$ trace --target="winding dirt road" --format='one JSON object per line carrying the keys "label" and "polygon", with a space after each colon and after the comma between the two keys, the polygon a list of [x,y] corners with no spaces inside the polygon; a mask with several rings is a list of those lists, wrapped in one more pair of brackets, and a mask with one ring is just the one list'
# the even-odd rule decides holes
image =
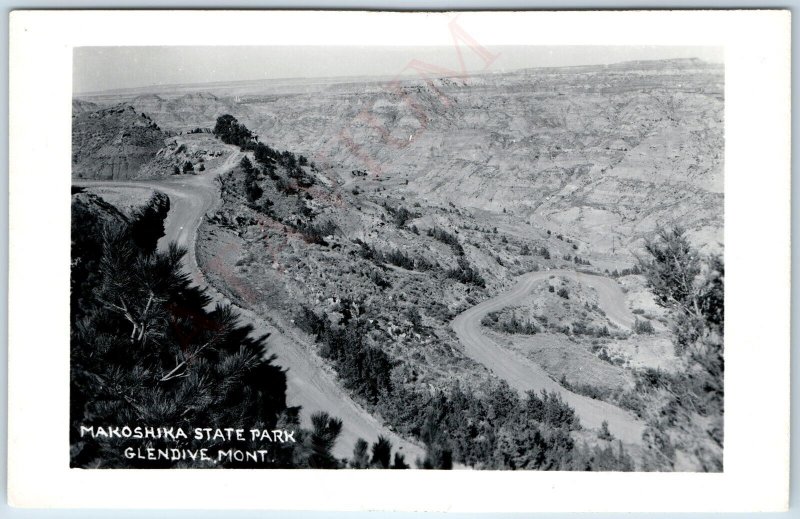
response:
{"label": "winding dirt road", "polygon": [[630,328],[634,322],[634,316],[626,307],[624,294],[616,282],[608,278],[566,270],[533,271],[520,277],[518,283],[511,289],[473,307],[458,315],[452,322],[452,326],[464,347],[465,354],[488,368],[514,388],[521,392],[532,390],[536,392],[544,390],[557,392],[574,408],[583,425],[590,428],[599,428],[604,420],[608,422],[609,429],[613,435],[627,443],[640,444],[645,424],[632,414],[616,406],[580,395],[568,390],[553,380],[540,366],[519,354],[501,346],[482,333],[481,321],[487,314],[521,302],[530,292],[535,283],[555,275],[571,279],[595,289],[598,295],[598,303],[610,320],[623,327]]}
{"label": "winding dirt road", "polygon": [[236,166],[244,154],[232,147],[229,155],[221,165],[196,176],[182,175],[159,180],[137,181],[99,181],[73,180],[73,185],[85,187],[158,190],[170,197],[170,208],[165,223],[165,235],[159,242],[159,248],[163,250],[172,240],[188,249],[185,266],[193,281],[201,286],[206,286],[208,295],[217,303],[231,304],[238,310],[242,322],[253,326],[252,336],[261,336],[269,332],[268,352],[277,356],[276,363],[287,370],[287,403],[291,406],[302,406],[301,417],[304,426],[310,425],[310,415],[317,411],[324,411],[343,420],[343,431],[334,448],[334,454],[339,458],[350,457],[357,438],[363,438],[372,444],[381,435],[388,437],[413,468],[415,459],[425,457],[423,448],[402,438],[384,427],[369,413],[357,404],[344,392],[331,374],[324,369],[324,363],[298,339],[280,331],[250,310],[232,304],[230,300],[207,283],[198,266],[195,249],[197,231],[205,215],[221,202],[214,178]]}

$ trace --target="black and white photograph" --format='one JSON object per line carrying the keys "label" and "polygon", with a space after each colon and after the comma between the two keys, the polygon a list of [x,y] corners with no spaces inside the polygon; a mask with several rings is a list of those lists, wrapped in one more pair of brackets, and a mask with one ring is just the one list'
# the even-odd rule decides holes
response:
{"label": "black and white photograph", "polygon": [[[22,12],[12,19],[9,394],[9,472],[11,500],[25,506],[139,506],[174,507],[444,511],[703,511],[780,509],[789,475],[780,470],[788,450],[788,193],[788,71],[788,17],[775,12],[410,12],[190,11],[92,12]],[[330,502],[294,500],[308,484],[329,489]],[[748,47],[736,35],[743,25],[764,37]],[[478,497],[485,485],[506,490],[495,502]],[[45,94],[46,75],[53,76],[53,94]],[[580,503],[567,496],[586,488]]]}
{"label": "black and white photograph", "polygon": [[721,49],[684,47],[483,47],[476,41],[463,48],[380,48],[172,47],[83,47],[75,49],[72,142],[71,364],[71,466],[86,468],[220,468],[486,469],[605,471],[719,471],[723,470],[724,372],[723,120],[724,72]]}

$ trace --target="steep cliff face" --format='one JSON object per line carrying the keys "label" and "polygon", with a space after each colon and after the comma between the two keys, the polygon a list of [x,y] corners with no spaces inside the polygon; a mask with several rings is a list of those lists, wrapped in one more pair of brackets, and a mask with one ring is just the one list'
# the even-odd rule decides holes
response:
{"label": "steep cliff face", "polygon": [[[142,173],[154,159],[157,153],[165,144],[166,135],[146,114],[138,112],[130,105],[121,104],[112,107],[78,113],[73,118],[72,151],[72,178],[106,179],[121,180],[141,177]],[[168,170],[154,172],[149,167],[148,176],[168,173]]]}

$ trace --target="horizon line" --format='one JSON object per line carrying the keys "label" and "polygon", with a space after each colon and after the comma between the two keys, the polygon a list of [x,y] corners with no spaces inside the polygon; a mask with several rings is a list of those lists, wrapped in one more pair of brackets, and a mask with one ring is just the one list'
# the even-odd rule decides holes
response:
{"label": "horizon line", "polygon": [[[291,76],[283,77],[251,79],[238,79],[193,83],[164,83],[122,88],[76,92],[71,93],[73,99],[79,96],[90,96],[118,94],[154,88],[166,88],[222,85],[234,83],[252,83],[276,81],[297,81],[361,79],[377,81],[381,79],[392,78],[413,78],[418,76],[411,73],[399,76],[379,75],[312,76],[306,77]],[[528,70],[569,69],[588,67],[603,68],[631,63],[645,63],[679,61],[698,61],[705,64],[714,65],[724,65],[724,61],[717,62],[695,57],[678,57],[635,60],[626,60],[602,64],[598,63],[590,63],[574,65],[521,67],[507,70],[483,71],[476,73],[464,74],[465,77],[499,74]],[[459,78],[463,75],[436,75],[431,78]]]}

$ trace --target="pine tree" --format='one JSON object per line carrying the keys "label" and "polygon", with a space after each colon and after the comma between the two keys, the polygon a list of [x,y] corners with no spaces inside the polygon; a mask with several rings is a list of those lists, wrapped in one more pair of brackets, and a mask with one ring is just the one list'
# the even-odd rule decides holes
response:
{"label": "pine tree", "polygon": [[309,468],[338,468],[340,465],[333,455],[332,450],[342,430],[342,423],[339,419],[330,417],[329,413],[323,412],[318,412],[311,415],[312,429],[311,433],[308,437],[309,445],[311,452],[308,462]]}
{"label": "pine tree", "polygon": [[350,462],[350,468],[363,469],[369,468],[370,463],[369,452],[369,444],[362,438],[358,438],[354,447],[353,456]]}
{"label": "pine tree", "polygon": [[[141,232],[150,239],[135,241],[131,223],[111,207],[85,198],[73,199],[73,279],[81,281],[72,285],[73,299],[80,307],[71,312],[70,462],[72,467],[145,467],[150,468],[219,466],[268,468],[295,466],[295,459],[310,458],[319,452],[303,453],[303,445],[249,442],[246,448],[265,448],[271,451],[270,458],[263,463],[224,461],[220,464],[188,460],[133,460],[120,455],[126,447],[142,448],[142,440],[118,438],[107,440],[79,436],[80,426],[101,426],[135,424],[180,427],[190,431],[193,426],[269,429],[284,427],[299,431],[298,409],[286,406],[286,374],[266,352],[266,336],[252,337],[252,327],[240,325],[232,308],[219,305],[209,310],[210,297],[193,283],[183,269],[184,250],[173,244],[163,251],[154,251],[158,232]],[[328,417],[319,431],[310,432],[310,444],[323,446],[322,453],[328,453],[342,426],[340,421]],[[216,446],[189,438],[182,447],[198,449]],[[152,440],[146,446],[156,448],[176,447],[166,440]],[[156,217],[136,221],[148,221],[157,228],[164,223]],[[87,236],[89,228],[97,231]]]}
{"label": "pine tree", "polygon": [[[722,471],[724,372],[723,348],[724,342],[724,265],[721,256],[701,257],[690,244],[682,228],[676,227],[669,230],[659,228],[654,239],[646,241],[645,248],[651,257],[640,260],[640,266],[658,303],[672,312],[676,354],[687,362],[687,369],[665,380],[666,389],[671,395],[662,411],[670,415],[669,424],[651,420],[645,438],[650,449],[669,465],[673,459],[676,448],[671,442],[668,430],[673,427],[691,429],[703,424],[702,430],[696,433],[697,443],[689,447],[704,470]],[[697,420],[698,414],[704,420]]]}
{"label": "pine tree", "polygon": [[396,452],[394,456],[394,460],[391,469],[408,469],[409,465],[405,463],[405,459],[403,455],[398,452]]}
{"label": "pine tree", "polygon": [[392,445],[389,439],[381,435],[378,438],[377,442],[373,443],[372,448],[372,454],[371,465],[376,468],[382,468],[387,469],[390,467],[391,453],[391,449]]}

